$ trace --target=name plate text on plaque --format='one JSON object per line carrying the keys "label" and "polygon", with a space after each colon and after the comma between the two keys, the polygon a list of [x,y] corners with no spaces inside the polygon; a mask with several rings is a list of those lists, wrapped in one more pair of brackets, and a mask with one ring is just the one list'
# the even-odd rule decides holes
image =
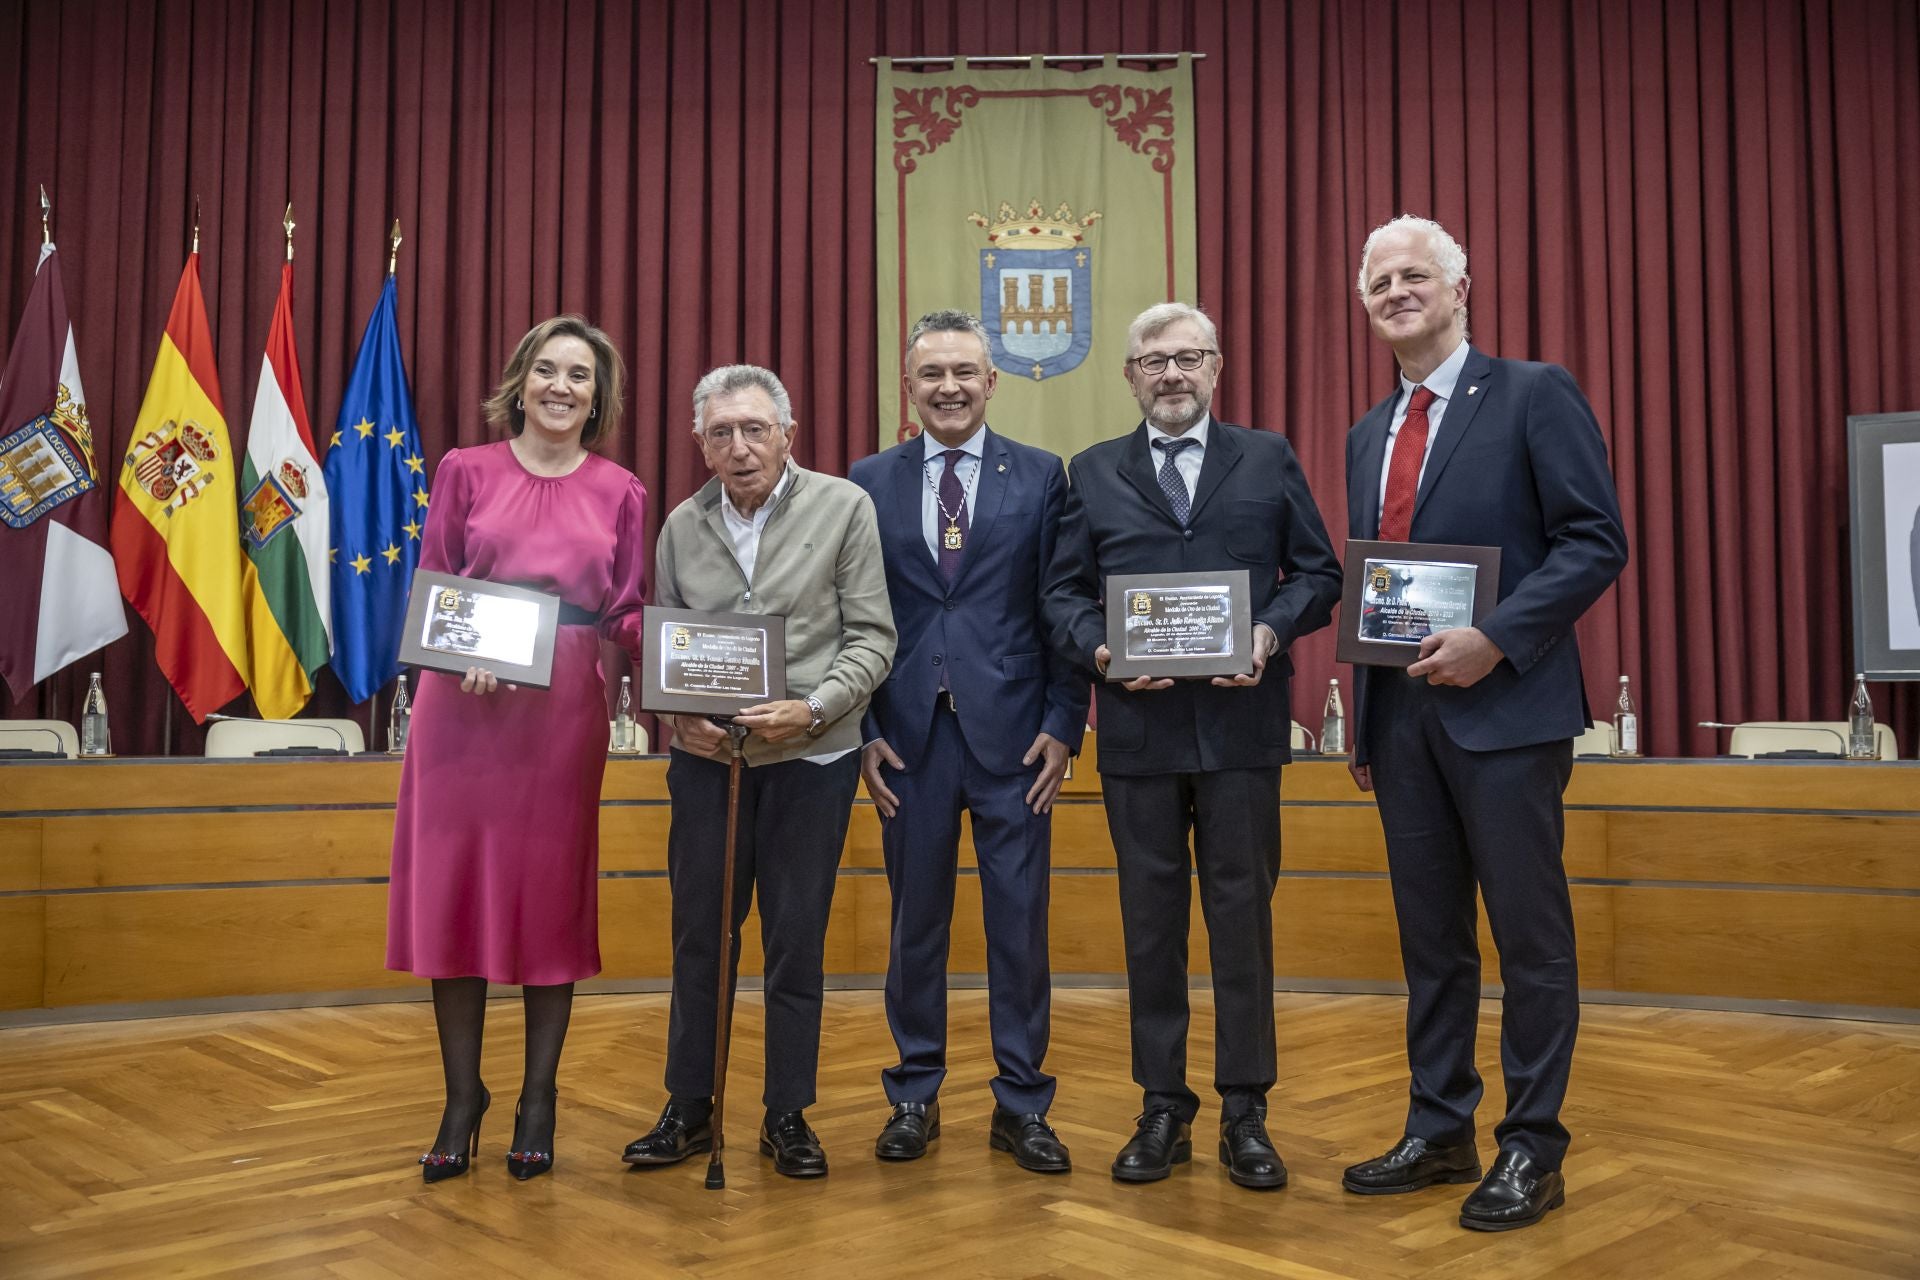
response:
{"label": "name plate text on plaque", "polygon": [[778,616],[703,612],[650,605],[644,609],[644,647],[641,706],[656,713],[729,716],[748,707],[786,698],[784,619]]}
{"label": "name plate text on plaque", "polygon": [[1248,573],[1244,569],[1191,573],[1115,575],[1105,580],[1108,662],[1107,679],[1124,681],[1145,675],[1163,679],[1242,675],[1252,671],[1251,628]]}

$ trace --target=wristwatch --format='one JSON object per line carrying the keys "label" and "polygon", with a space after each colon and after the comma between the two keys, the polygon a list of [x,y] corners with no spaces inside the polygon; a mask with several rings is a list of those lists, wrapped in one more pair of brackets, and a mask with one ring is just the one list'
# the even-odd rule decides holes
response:
{"label": "wristwatch", "polygon": [[824,730],[826,723],[826,715],[824,706],[816,696],[810,695],[803,699],[812,717],[805,733],[810,737],[817,737]]}

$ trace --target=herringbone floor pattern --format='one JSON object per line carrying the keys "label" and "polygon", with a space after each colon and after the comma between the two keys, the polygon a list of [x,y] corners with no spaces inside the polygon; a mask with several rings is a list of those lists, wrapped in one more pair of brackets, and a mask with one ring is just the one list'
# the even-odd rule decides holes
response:
{"label": "herringbone floor pattern", "polygon": [[[943,1096],[943,1136],[923,1162],[880,1165],[870,1144],[887,1111],[876,1078],[892,1051],[877,993],[829,995],[819,1104],[808,1113],[829,1151],[832,1175],[809,1184],[780,1179],[754,1150],[762,1017],[757,997],[741,1002],[727,1191],[702,1190],[703,1156],[681,1167],[634,1174],[616,1163],[620,1147],[649,1126],[660,1102],[665,996],[582,997],[563,1069],[556,1174],[519,1185],[502,1168],[520,1072],[518,1001],[491,1006],[486,1072],[496,1098],[473,1175],[424,1188],[412,1163],[438,1121],[438,1072],[430,1009],[422,1004],[241,1014],[0,1032],[0,1275],[11,1277],[274,1275],[278,1280],[693,1274],[718,1277],[1006,1276],[1573,1277],[1920,1277],[1920,1027],[1618,1007],[1587,1008],[1567,1118],[1575,1137],[1568,1205],[1534,1229],[1489,1237],[1456,1227],[1460,1187],[1368,1200],[1341,1193],[1340,1168],[1395,1139],[1404,1109],[1403,1002],[1392,997],[1279,996],[1281,1063],[1269,1124],[1293,1175],[1287,1191],[1255,1194],[1230,1185],[1215,1158],[1207,1109],[1196,1127],[1196,1160],[1159,1185],[1122,1187],[1106,1171],[1134,1116],[1123,992],[1056,992],[1052,1067],[1063,1082],[1052,1117],[1078,1163],[1067,1177],[1029,1176],[989,1151],[985,993],[953,996],[955,1070]],[[1495,1006],[1486,1007],[1481,1031],[1483,1156],[1499,1103]],[[1208,1080],[1212,1012],[1206,993],[1195,993],[1194,1079]]]}

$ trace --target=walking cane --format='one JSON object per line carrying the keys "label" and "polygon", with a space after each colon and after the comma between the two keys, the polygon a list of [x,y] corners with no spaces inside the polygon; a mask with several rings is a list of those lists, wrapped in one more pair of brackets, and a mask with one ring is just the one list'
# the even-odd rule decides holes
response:
{"label": "walking cane", "polygon": [[730,745],[728,803],[721,889],[720,943],[718,969],[714,1066],[714,1099],[711,1118],[712,1137],[711,1156],[704,1184],[707,1190],[725,1189],[723,1126],[732,1004],[731,980],[733,948],[732,898],[734,887],[739,796],[744,742],[750,731],[746,726],[728,722],[725,726]]}

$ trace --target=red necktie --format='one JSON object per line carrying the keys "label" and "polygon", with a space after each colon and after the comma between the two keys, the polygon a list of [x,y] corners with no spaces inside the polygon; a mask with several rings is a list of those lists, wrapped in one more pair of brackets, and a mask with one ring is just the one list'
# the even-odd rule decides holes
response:
{"label": "red necktie", "polygon": [[1379,528],[1379,541],[1409,541],[1412,516],[1418,491],[1430,427],[1427,410],[1437,396],[1429,389],[1421,385],[1412,392],[1406,417],[1396,435],[1388,475]]}

